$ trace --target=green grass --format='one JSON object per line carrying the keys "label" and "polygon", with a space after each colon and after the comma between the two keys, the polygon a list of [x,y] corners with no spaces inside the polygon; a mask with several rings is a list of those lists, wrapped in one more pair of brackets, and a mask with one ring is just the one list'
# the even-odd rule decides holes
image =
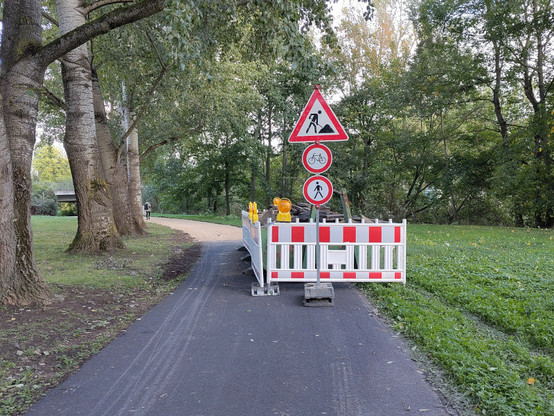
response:
{"label": "green grass", "polygon": [[70,254],[65,252],[75,235],[77,228],[77,217],[54,217],[32,216],[32,223],[34,234],[34,248],[36,264],[45,279],[49,283],[71,285],[84,285],[98,287],[105,287],[120,286],[131,288],[146,287],[151,279],[156,277],[161,271],[159,259],[168,257],[171,252],[172,242],[170,236],[173,233],[164,227],[149,223],[148,228],[149,235],[145,237],[132,237],[123,239],[127,250],[121,250],[111,254],[94,255]]}
{"label": "green grass", "polygon": [[[148,223],[148,235],[134,238],[124,238],[126,249],[110,253],[87,255],[69,254],[65,252],[75,235],[77,228],[77,219],[73,217],[53,217],[33,216],[34,251],[37,267],[58,298],[52,305],[39,309],[32,307],[20,308],[4,306],[0,308],[0,346],[0,415],[10,415],[21,414],[49,388],[53,387],[98,351],[139,316],[173,290],[185,276],[169,281],[161,278],[164,266],[172,255],[175,247],[183,248],[187,246],[172,229],[154,224]],[[60,296],[66,296],[63,301],[58,300]],[[89,296],[96,296],[93,301]]]}
{"label": "green grass", "polygon": [[171,218],[184,219],[198,221],[214,223],[218,224],[229,225],[240,227],[242,226],[242,220],[240,216],[223,216],[201,215],[175,214],[157,214],[153,213],[152,216]]}
{"label": "green grass", "polygon": [[409,225],[408,230],[407,285],[385,284],[364,284],[361,288],[393,322],[396,329],[404,334],[422,351],[444,370],[448,380],[467,397],[477,414],[496,415],[554,415],[554,243],[552,230],[518,229],[489,227]]}

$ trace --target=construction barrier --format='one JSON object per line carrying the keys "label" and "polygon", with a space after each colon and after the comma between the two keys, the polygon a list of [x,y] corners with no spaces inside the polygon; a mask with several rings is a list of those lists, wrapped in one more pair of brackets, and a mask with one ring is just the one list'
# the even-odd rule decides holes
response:
{"label": "construction barrier", "polygon": [[247,212],[242,211],[242,225],[243,243],[250,254],[251,260],[251,265],[255,275],[261,288],[264,288],[264,278],[263,255],[262,238],[261,225],[259,221],[251,222],[249,217],[253,216]]}
{"label": "construction barrier", "polygon": [[[353,281],[358,282],[406,282],[406,219],[401,223],[339,223],[328,223],[324,220],[319,226],[320,239],[320,277],[322,281],[335,282]],[[267,223],[267,275],[268,283],[281,282],[315,282],[317,278],[315,259],[316,233],[316,226],[315,222],[297,223]]]}

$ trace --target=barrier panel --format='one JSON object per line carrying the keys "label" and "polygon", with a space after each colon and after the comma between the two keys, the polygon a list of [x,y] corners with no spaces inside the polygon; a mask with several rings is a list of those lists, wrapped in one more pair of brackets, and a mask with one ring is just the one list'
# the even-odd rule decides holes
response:
{"label": "barrier panel", "polygon": [[263,258],[262,235],[260,222],[251,223],[249,219],[249,213],[245,211],[242,211],[242,225],[243,243],[250,254],[251,258],[251,265],[255,275],[261,288],[264,288],[264,275]]}
{"label": "barrier panel", "polygon": [[[401,223],[337,223],[328,223],[324,220],[320,225],[320,277],[322,281],[335,282],[351,281],[360,282],[406,282],[406,219]],[[267,275],[268,283],[279,282],[315,282],[317,278],[315,259],[316,227],[315,222],[297,223],[268,223],[267,244]]]}

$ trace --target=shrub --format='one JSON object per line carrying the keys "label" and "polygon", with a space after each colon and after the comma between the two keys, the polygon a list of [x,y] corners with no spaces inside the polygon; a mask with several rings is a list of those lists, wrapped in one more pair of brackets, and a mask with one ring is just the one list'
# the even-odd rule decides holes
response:
{"label": "shrub", "polygon": [[31,215],[47,215],[54,216],[57,214],[57,210],[58,206],[56,196],[54,192],[48,185],[38,184],[33,184],[31,199]]}
{"label": "shrub", "polygon": [[62,216],[77,216],[77,207],[76,203],[63,202],[59,204],[59,215]]}

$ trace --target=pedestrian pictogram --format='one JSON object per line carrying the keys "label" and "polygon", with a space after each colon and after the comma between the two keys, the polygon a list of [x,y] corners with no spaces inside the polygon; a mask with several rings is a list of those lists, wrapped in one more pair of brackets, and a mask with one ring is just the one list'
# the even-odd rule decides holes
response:
{"label": "pedestrian pictogram", "polygon": [[312,144],[305,149],[303,153],[302,160],[304,166],[309,172],[314,173],[322,173],[326,171],[331,166],[332,162],[332,154],[330,150],[327,146],[317,143]]}
{"label": "pedestrian pictogram", "polygon": [[331,109],[319,91],[318,85],[316,87],[299,119],[289,139],[289,142],[303,142],[326,141],[341,141],[348,140],[347,134]]}
{"label": "pedestrian pictogram", "polygon": [[325,176],[317,175],[311,177],[307,179],[303,187],[303,193],[306,200],[317,207],[326,203],[330,200],[333,192],[333,188],[331,182]]}

